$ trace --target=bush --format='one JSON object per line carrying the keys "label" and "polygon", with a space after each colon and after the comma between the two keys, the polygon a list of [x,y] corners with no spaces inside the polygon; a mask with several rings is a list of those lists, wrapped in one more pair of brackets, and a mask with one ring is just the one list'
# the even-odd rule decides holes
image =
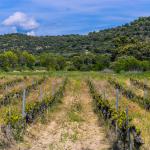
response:
{"label": "bush", "polygon": [[138,60],[132,56],[125,56],[121,57],[117,58],[117,59],[116,61],[112,63],[111,67],[114,71],[118,72],[123,71],[146,71],[150,70],[150,62],[148,61],[142,61]]}
{"label": "bush", "polygon": [[150,62],[148,61],[141,61],[140,63],[142,64],[140,64],[143,71],[147,71],[150,70]]}

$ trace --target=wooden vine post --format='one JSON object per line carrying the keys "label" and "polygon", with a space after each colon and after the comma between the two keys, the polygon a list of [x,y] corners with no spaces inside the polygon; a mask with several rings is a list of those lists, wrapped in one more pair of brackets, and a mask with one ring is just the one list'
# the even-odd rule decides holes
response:
{"label": "wooden vine post", "polygon": [[105,89],[103,92],[104,96],[104,100],[106,100],[106,94]]}
{"label": "wooden vine post", "polygon": [[[10,98],[9,101],[9,108],[8,112],[9,118],[10,120],[11,115],[11,111],[10,102]],[[8,136],[10,136],[11,130],[11,126],[9,122],[8,127],[8,133],[9,131]],[[6,83],[5,91],[6,95],[8,94],[8,87]],[[3,101],[3,105],[5,105],[4,99]],[[7,101],[8,101],[8,97],[7,96]]]}
{"label": "wooden vine post", "polygon": [[130,131],[129,126],[128,128],[129,123],[128,110],[128,106],[126,109],[126,119],[127,133],[127,137],[129,150],[132,150],[132,144],[131,140]]}
{"label": "wooden vine post", "polygon": [[40,87],[40,91],[39,100],[42,101],[43,95],[43,91],[41,85]]}
{"label": "wooden vine post", "polygon": [[24,89],[23,92],[22,107],[22,117],[24,118],[26,115],[25,109],[26,105],[26,89]]}
{"label": "wooden vine post", "polygon": [[54,85],[52,81],[52,97],[54,94]]}
{"label": "wooden vine post", "polygon": [[33,84],[35,84],[35,80],[33,78],[32,83]]}
{"label": "wooden vine post", "polygon": [[[9,94],[8,93],[8,86],[6,84],[5,91],[5,95]],[[3,105],[5,105],[4,98],[3,100]]]}
{"label": "wooden vine post", "polygon": [[[118,113],[119,101],[119,89],[117,87],[116,92],[116,110]],[[116,136],[118,133],[118,126],[116,121]]]}
{"label": "wooden vine post", "polygon": [[[144,88],[143,86],[144,90],[143,88],[144,92],[144,96],[143,94],[144,99],[147,99],[148,95],[148,92],[146,86],[146,82],[147,82],[145,78],[144,83]],[[146,116],[146,101],[145,103],[145,118]]]}
{"label": "wooden vine post", "polygon": [[[6,128],[6,134],[9,139],[11,138],[11,127],[10,122],[9,123]],[[9,121],[11,117],[11,110],[10,103],[10,98],[9,100],[7,96],[6,98],[6,102],[7,100],[9,103],[8,109],[8,113]],[[9,94],[8,93],[8,87],[6,83],[5,90],[5,95]],[[5,101],[3,98],[3,105],[5,105]]]}
{"label": "wooden vine post", "polygon": [[147,98],[147,94],[149,93],[147,93],[146,82],[147,82],[145,78],[144,85],[144,98],[146,99]]}

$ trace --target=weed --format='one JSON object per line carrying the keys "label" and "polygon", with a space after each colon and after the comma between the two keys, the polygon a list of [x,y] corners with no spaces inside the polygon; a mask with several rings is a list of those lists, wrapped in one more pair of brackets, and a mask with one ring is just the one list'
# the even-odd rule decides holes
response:
{"label": "weed", "polygon": [[71,109],[68,113],[69,120],[72,122],[80,122],[85,120],[80,116],[79,112],[80,113],[82,110],[82,105],[78,102],[77,102],[71,106]]}
{"label": "weed", "polygon": [[74,142],[78,140],[78,134],[76,130],[71,136],[72,143],[73,142]]}
{"label": "weed", "polygon": [[62,133],[61,136],[61,142],[65,142],[69,136],[69,134],[67,133]]}

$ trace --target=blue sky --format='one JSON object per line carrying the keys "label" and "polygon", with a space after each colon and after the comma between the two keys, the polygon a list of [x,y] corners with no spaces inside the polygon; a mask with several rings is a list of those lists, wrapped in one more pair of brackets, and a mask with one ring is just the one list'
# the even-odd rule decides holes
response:
{"label": "blue sky", "polygon": [[141,16],[150,16],[150,0],[1,0],[0,5],[0,34],[3,34],[17,32],[26,33],[29,35],[54,35],[75,34],[87,34],[88,32],[95,31],[120,25],[131,21]]}

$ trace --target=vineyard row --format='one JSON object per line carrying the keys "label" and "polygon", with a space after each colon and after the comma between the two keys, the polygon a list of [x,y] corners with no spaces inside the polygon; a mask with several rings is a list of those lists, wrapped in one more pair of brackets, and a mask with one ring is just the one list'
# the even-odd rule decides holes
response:
{"label": "vineyard row", "polygon": [[133,85],[139,87],[137,88],[142,88],[143,90],[148,89],[146,90],[150,90],[150,86],[149,86],[145,83],[141,81],[136,79],[130,78],[130,81]]}
{"label": "vineyard row", "polygon": [[[13,91],[5,95],[4,97],[0,98],[0,107],[5,106],[6,106],[11,103],[14,99],[18,99],[22,97],[22,95],[24,88],[21,89],[17,91]],[[44,77],[31,84],[26,87],[25,86],[27,96],[32,89],[36,89],[37,85],[38,85],[42,84],[45,80],[47,78]]]}
{"label": "vineyard row", "polygon": [[37,117],[38,116],[44,113],[47,109],[52,107],[55,104],[59,102],[60,102],[64,95],[65,88],[67,83],[67,79],[65,79],[62,84],[59,88],[54,94],[43,98],[43,100],[39,101],[37,101],[30,103],[26,105],[25,114],[24,118],[21,113],[17,113],[15,112],[11,113],[11,116],[8,112],[5,118],[5,124],[6,128],[8,126],[12,129],[12,133],[15,138],[16,139],[20,139],[24,130],[27,125],[28,124],[32,123]]}
{"label": "vineyard row", "polygon": [[93,99],[96,106],[97,112],[102,115],[105,121],[111,126],[115,133],[117,126],[117,132],[118,140],[122,142],[123,144],[123,149],[127,149],[124,147],[126,146],[128,150],[129,146],[130,147],[129,139],[133,138],[134,147],[137,149],[138,149],[142,146],[143,142],[141,137],[141,133],[139,129],[137,129],[134,125],[130,123],[131,121],[131,119],[128,119],[128,117],[125,111],[120,110],[116,110],[109,102],[108,100],[102,98],[102,95],[101,95],[97,92],[95,87],[92,81],[88,80],[88,84],[90,91],[91,94]]}
{"label": "vineyard row", "polygon": [[124,96],[132,101],[137,103],[145,109],[149,111],[150,109],[150,99],[149,98],[145,98],[137,95],[129,89],[128,89],[123,86],[117,81],[114,79],[110,79],[108,80],[111,85],[112,85],[117,89],[119,89]]}

